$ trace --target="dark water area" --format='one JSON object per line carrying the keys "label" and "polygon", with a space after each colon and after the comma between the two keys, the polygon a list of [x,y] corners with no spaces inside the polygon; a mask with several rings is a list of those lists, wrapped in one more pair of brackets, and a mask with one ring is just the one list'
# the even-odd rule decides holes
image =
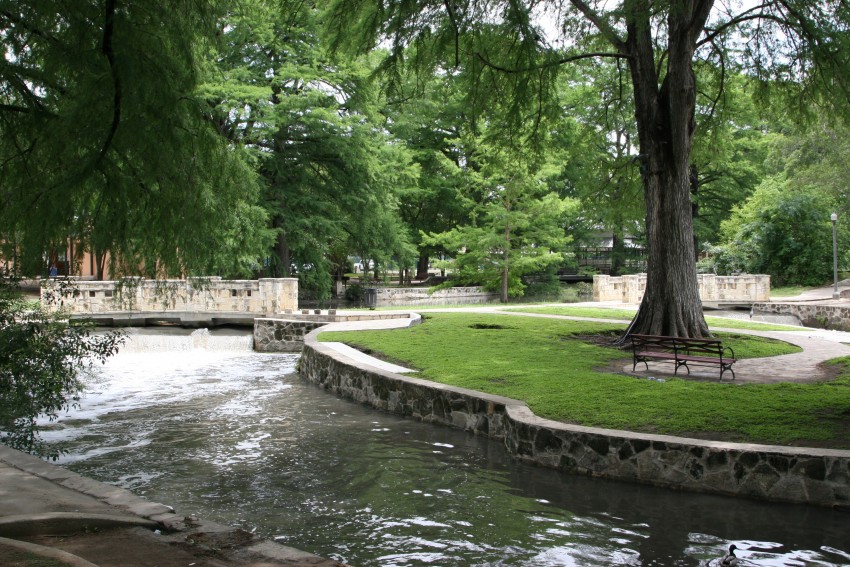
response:
{"label": "dark water area", "polygon": [[540,566],[629,565],[704,565],[733,543],[742,549],[738,555],[754,565],[850,565],[850,514],[820,508],[774,504],[672,491],[570,475],[513,462],[500,444],[460,432],[403,419],[339,399],[303,381],[294,371],[298,356],[255,354],[242,336],[213,336],[197,330],[193,336],[135,336],[132,344],[91,377],[81,409],[48,426],[46,439],[68,449],[60,463],[78,473],[120,486],[186,514],[237,526],[282,543],[359,566],[470,565]]}

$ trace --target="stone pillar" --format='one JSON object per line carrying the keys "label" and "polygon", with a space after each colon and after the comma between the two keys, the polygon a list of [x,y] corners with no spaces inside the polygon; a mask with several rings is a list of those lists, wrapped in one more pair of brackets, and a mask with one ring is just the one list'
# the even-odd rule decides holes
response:
{"label": "stone pillar", "polygon": [[769,275],[762,275],[758,277],[757,292],[757,301],[770,301],[770,297],[771,281]]}
{"label": "stone pillar", "polygon": [[717,277],[713,274],[698,274],[699,295],[702,301],[717,301],[721,299],[718,290],[718,282]]}
{"label": "stone pillar", "polygon": [[598,302],[607,301],[611,300],[610,295],[610,283],[611,277],[607,275],[593,275],[593,301]]}
{"label": "stone pillar", "polygon": [[294,311],[298,309],[298,282],[297,278],[261,278],[259,281],[259,292],[262,299],[262,308],[264,312],[270,314],[277,313],[281,313],[288,309]]}
{"label": "stone pillar", "polygon": [[623,295],[621,301],[627,304],[640,304],[644,294],[646,286],[646,274],[634,274],[622,276],[624,286]]}

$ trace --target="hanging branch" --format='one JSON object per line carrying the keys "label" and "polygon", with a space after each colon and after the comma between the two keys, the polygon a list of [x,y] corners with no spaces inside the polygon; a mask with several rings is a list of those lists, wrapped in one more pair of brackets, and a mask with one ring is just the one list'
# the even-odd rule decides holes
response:
{"label": "hanging branch", "polygon": [[122,86],[120,75],[119,75],[113,49],[112,41],[114,33],[114,19],[117,0],[107,0],[105,10],[104,29],[102,46],[101,50],[108,60],[113,82],[113,116],[109,131],[103,143],[99,154],[94,166],[95,168],[102,161],[109,149],[120,124],[121,120]]}

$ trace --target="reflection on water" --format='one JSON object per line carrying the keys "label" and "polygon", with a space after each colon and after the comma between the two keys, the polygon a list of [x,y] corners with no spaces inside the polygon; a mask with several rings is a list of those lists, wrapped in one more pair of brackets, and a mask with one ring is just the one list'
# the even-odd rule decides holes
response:
{"label": "reflection on water", "polygon": [[68,468],[173,506],[180,512],[238,526],[284,543],[356,565],[698,565],[718,555],[732,542],[744,550],[739,555],[758,565],[850,565],[849,515],[824,509],[768,504],[676,492],[562,474],[511,462],[499,444],[451,430],[389,416],[336,398],[303,382],[293,373],[297,356],[218,351],[213,338],[209,350],[122,352],[92,378],[81,408],[50,428],[46,437],[70,450],[62,462]]}

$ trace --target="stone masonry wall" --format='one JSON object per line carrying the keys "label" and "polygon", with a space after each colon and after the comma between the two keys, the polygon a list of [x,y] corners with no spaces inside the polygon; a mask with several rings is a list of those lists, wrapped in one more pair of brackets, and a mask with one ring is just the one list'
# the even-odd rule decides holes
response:
{"label": "stone masonry wall", "polygon": [[128,278],[117,281],[92,281],[75,278],[54,278],[41,280],[41,293],[42,305],[53,310],[64,309],[71,314],[90,314],[120,311],[143,312],[191,311],[210,312],[235,312],[265,314],[273,314],[298,308],[298,278],[265,278],[257,280],[223,280],[219,277],[210,277],[181,280],[149,280],[142,278]]}
{"label": "stone masonry wall", "polygon": [[775,314],[794,315],[799,319],[802,325],[809,327],[845,331],[850,331],[850,309],[846,306],[809,304],[805,303],[754,303],[753,308],[754,312]]}
{"label": "stone masonry wall", "polygon": [[329,323],[336,322],[347,322],[367,320],[397,319],[400,315],[389,313],[367,313],[338,315],[335,310],[329,310],[324,314],[319,310],[304,310],[300,313],[285,312],[282,318],[254,318],[254,351],[271,353],[278,352],[288,352],[301,353],[305,336],[312,331]]}
{"label": "stone masonry wall", "polygon": [[302,351],[305,336],[312,331],[327,324],[327,321],[313,320],[293,320],[257,318],[254,321],[254,348],[255,352],[278,353],[284,353],[288,352],[297,353]]}
{"label": "stone masonry wall", "polygon": [[378,370],[366,370],[316,340],[317,331],[306,336],[300,367],[301,376],[336,394],[387,411],[427,422],[455,427],[502,441],[509,452],[521,460],[573,473],[693,491],[826,506],[850,507],[850,451],[844,451],[715,442],[569,425],[536,417],[525,404],[517,401]]}
{"label": "stone masonry wall", "polygon": [[382,307],[409,305],[437,305],[490,303],[498,300],[498,294],[482,291],[481,287],[457,287],[439,290],[429,293],[427,288],[380,288],[376,288],[377,306]]}
{"label": "stone masonry wall", "polygon": [[[718,276],[711,274],[698,274],[698,281],[701,301],[769,301],[770,295],[770,276],[764,275]],[[594,275],[593,290],[593,301],[616,301],[628,304],[637,304],[641,302],[646,286],[646,273],[619,277],[613,277],[605,275]]]}

